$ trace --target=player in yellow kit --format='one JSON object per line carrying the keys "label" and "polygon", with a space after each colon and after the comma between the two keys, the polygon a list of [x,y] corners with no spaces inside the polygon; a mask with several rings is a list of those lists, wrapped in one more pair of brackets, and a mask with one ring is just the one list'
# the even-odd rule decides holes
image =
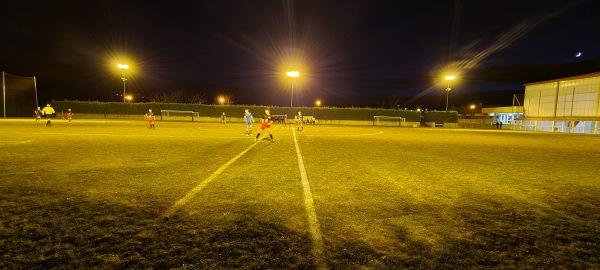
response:
{"label": "player in yellow kit", "polygon": [[46,117],[47,120],[46,125],[47,127],[52,126],[51,121],[51,117],[53,117],[55,113],[55,110],[52,108],[50,104],[46,104],[48,105],[42,110],[42,115]]}

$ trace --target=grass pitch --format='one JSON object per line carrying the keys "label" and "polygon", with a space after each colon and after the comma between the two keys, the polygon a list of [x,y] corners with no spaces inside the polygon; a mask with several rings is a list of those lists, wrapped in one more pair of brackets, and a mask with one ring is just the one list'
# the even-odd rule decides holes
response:
{"label": "grass pitch", "polygon": [[[582,135],[441,129],[331,126],[308,125],[296,135],[304,167],[299,167],[291,126],[277,125],[273,132],[276,141],[253,142],[253,137],[245,137],[243,124],[156,122],[156,130],[149,130],[144,121],[108,121],[76,120],[71,123],[55,120],[50,128],[32,120],[2,120],[0,129],[0,269],[129,268],[244,269],[314,269],[319,267],[335,269],[460,268],[571,268],[584,269],[600,267],[600,137]],[[300,175],[303,168],[306,172],[323,243],[322,258],[315,258]],[[185,202],[175,207],[178,201],[191,194]]]}

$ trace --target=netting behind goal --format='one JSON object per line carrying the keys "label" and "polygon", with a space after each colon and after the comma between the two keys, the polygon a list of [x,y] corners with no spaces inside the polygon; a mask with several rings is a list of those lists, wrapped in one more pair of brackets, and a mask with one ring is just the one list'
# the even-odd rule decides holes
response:
{"label": "netting behind goal", "polygon": [[403,124],[405,122],[405,118],[401,117],[383,116],[374,116],[373,121],[373,125],[382,126],[402,126],[402,122]]}
{"label": "netting behind goal", "polygon": [[188,111],[168,110],[161,110],[161,118],[159,118],[163,121],[194,121],[199,119],[199,112]]}
{"label": "netting behind goal", "polygon": [[287,115],[271,115],[271,118],[274,123],[281,123],[286,124],[288,119]]}
{"label": "netting behind goal", "polygon": [[0,112],[4,118],[9,117],[32,117],[34,112],[38,105],[36,84],[35,77],[26,77],[13,75],[3,72],[2,73],[2,105],[2,111]]}

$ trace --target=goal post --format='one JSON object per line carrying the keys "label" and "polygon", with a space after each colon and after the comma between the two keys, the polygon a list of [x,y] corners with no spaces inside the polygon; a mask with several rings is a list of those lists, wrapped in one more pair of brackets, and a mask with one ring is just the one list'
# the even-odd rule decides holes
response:
{"label": "goal post", "polygon": [[404,117],[384,116],[374,116],[373,119],[373,126],[397,126],[401,127],[403,122],[404,123],[406,119]]}
{"label": "goal post", "polygon": [[286,115],[271,115],[271,118],[274,123],[281,123],[286,124],[288,119],[288,116]]}
{"label": "goal post", "polygon": [[198,119],[199,117],[199,112],[190,111],[170,110],[161,110],[161,121],[192,121],[192,122]]}

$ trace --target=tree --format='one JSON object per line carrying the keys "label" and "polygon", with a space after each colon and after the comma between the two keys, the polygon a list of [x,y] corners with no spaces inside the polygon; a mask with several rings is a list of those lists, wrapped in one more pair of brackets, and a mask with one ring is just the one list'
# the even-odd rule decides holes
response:
{"label": "tree", "polygon": [[217,104],[224,105],[233,105],[235,102],[235,98],[233,94],[229,93],[225,93],[217,97]]}
{"label": "tree", "polygon": [[205,93],[194,93],[190,95],[189,101],[190,103],[195,104],[206,104],[208,100],[207,94]]}
{"label": "tree", "polygon": [[151,102],[164,103],[178,103],[182,101],[184,96],[183,91],[176,91],[172,92],[161,92],[163,93],[155,92],[150,94],[150,100]]}

